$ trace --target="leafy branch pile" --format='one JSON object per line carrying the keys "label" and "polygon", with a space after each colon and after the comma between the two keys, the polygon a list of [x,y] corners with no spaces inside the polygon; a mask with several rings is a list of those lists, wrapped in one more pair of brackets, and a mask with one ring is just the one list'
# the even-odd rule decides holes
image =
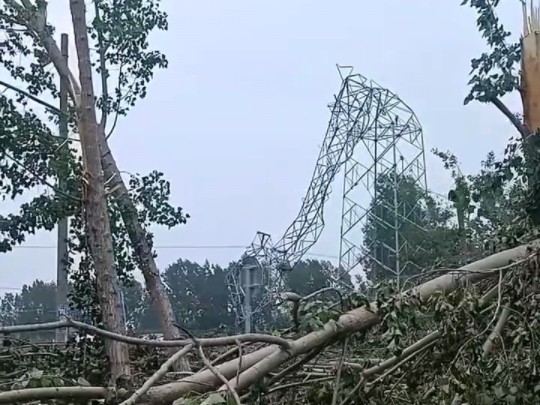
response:
{"label": "leafy branch pile", "polygon": [[[145,94],[155,70],[167,67],[166,56],[150,48],[148,37],[153,30],[167,30],[167,17],[156,0],[95,0],[87,5],[81,0],[69,0],[77,53],[78,79],[69,69],[55,40],[55,30],[46,20],[47,3],[43,0],[6,0],[0,15],[0,30],[6,38],[0,49],[0,62],[11,77],[0,97],[0,191],[4,200],[32,196],[16,213],[0,217],[0,252],[7,252],[37,230],[51,230],[61,218],[70,217],[69,270],[72,286],[70,305],[85,315],[85,322],[68,319],[47,324],[2,326],[3,347],[0,353],[0,403],[32,402],[85,403],[96,398],[123,404],[203,404],[280,403],[377,404],[381,403],[492,404],[532,404],[540,401],[540,379],[538,375],[539,271],[540,177],[539,144],[540,114],[531,102],[540,86],[534,53],[527,46],[540,29],[532,17],[521,43],[506,44],[509,34],[494,14],[499,1],[478,0],[464,1],[478,12],[478,26],[491,51],[472,61],[471,93],[466,100],[492,103],[512,122],[520,137],[510,142],[500,162],[490,153],[478,175],[462,175],[457,158],[449,152],[435,151],[456,181],[448,196],[451,206],[442,208],[430,196],[425,203],[429,243],[436,242],[421,274],[412,274],[405,285],[393,285],[369,262],[364,264],[377,276],[361,287],[362,293],[324,295],[322,290],[309,295],[285,294],[291,314],[290,327],[273,333],[203,338],[176,324],[170,299],[163,290],[148,227],[155,224],[171,228],[185,223],[189,216],[169,201],[170,185],[160,172],[123,178],[108,143],[117,123]],[[136,267],[143,272],[147,293],[163,329],[165,341],[127,336],[120,301],[120,286],[130,284]],[[84,332],[65,348],[46,348],[13,338],[14,334],[68,327]],[[514,89],[521,92],[524,106],[523,117],[511,113],[500,98]],[[69,107],[64,112],[45,101],[59,97],[58,77],[68,83]],[[71,135],[67,140],[56,134],[59,121],[67,122]],[[369,225],[365,235],[383,236]],[[95,79],[100,82],[102,94],[95,95]],[[447,226],[456,217],[457,227]],[[335,303],[320,298],[336,297]]]}

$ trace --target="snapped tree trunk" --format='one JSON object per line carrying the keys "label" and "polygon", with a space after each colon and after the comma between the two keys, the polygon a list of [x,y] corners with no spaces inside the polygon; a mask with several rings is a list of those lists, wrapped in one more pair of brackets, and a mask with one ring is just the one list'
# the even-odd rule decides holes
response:
{"label": "snapped tree trunk", "polygon": [[[119,204],[123,221],[128,231],[129,237],[136,256],[137,264],[141,271],[145,280],[146,288],[152,303],[158,314],[165,339],[173,339],[181,337],[180,332],[174,325],[175,318],[169,298],[163,288],[160,276],[146,231],[140,223],[137,210],[129,195],[128,190],[123,180],[119,169],[108,145],[103,128],[100,128],[99,135],[101,151],[101,163],[106,179],[111,179],[108,183],[110,188],[113,192],[113,196]],[[178,371],[190,371],[190,366],[187,359],[181,358],[174,368]],[[171,348],[172,353],[176,351]]]}
{"label": "snapped tree trunk", "polygon": [[526,5],[524,1],[523,6],[524,27],[522,42],[522,62],[521,93],[523,108],[523,115],[524,123],[530,133],[537,133],[540,129],[540,8],[531,2],[531,8],[528,13]]}
{"label": "snapped tree trunk", "polygon": [[[78,125],[83,156],[83,208],[90,252],[94,265],[97,283],[97,292],[105,329],[118,333],[125,333],[125,328],[119,290],[119,286],[114,257],[110,225],[104,188],[103,173],[101,163],[97,121],[94,103],[94,96],[90,55],[87,30],[85,5],[83,0],[70,0],[70,6],[77,52],[81,91],[80,104],[78,110]],[[123,375],[129,374],[129,362],[128,349],[126,344],[106,339],[106,349],[111,367],[111,373],[114,380]]]}

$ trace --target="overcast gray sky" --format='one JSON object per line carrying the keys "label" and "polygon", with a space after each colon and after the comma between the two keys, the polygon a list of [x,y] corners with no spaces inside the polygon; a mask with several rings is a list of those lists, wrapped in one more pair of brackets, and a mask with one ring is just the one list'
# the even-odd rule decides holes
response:
{"label": "overcast gray sky", "polygon": [[[172,184],[173,200],[192,216],[188,224],[173,230],[156,230],[156,245],[248,245],[258,230],[268,232],[277,240],[297,214],[304,193],[308,185],[329,118],[327,105],[341,85],[335,64],[354,65],[356,72],[376,81],[399,95],[416,113],[424,129],[429,189],[445,193],[451,181],[440,163],[430,152],[431,148],[450,149],[462,160],[464,171],[475,171],[490,149],[500,154],[514,130],[493,107],[477,104],[463,106],[471,60],[486,48],[476,29],[474,10],[459,6],[459,0],[381,0],[291,1],[205,0],[191,1],[165,0],[162,5],[169,14],[170,31],[153,36],[152,44],[167,54],[170,64],[169,70],[158,72],[147,97],[120,124],[112,140],[113,151],[123,171],[146,173],[155,169],[165,172]],[[17,288],[38,278],[52,280],[55,276],[55,234],[41,233],[28,239],[26,245],[0,257],[0,292],[9,287]],[[220,249],[158,249],[158,263],[162,268],[179,258],[227,264],[241,255],[243,249],[224,248]],[[336,184],[326,212],[327,227],[311,253],[336,256],[339,248],[340,184]],[[50,0],[49,20],[71,35],[68,0]],[[521,8],[519,0],[505,2],[498,15],[517,36],[521,27]],[[5,212],[15,206],[1,202],[0,211]],[[507,102],[515,110],[519,105],[515,96]]]}

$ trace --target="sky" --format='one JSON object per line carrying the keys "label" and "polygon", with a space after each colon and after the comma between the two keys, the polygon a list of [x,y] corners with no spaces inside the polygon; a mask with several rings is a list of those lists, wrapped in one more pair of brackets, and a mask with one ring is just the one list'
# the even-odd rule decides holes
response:
{"label": "sky", "polygon": [[[413,109],[423,127],[429,189],[445,194],[451,184],[450,176],[431,152],[432,148],[449,149],[459,157],[464,172],[474,172],[490,150],[501,155],[508,139],[515,134],[513,128],[494,107],[475,103],[464,106],[471,59],[487,49],[476,28],[474,10],[459,6],[460,1],[337,0],[332,2],[299,0],[250,1],[246,0],[213,1],[205,0],[191,1],[163,0],[163,8],[169,15],[169,31],[153,35],[151,45],[165,53],[169,60],[169,69],[157,73],[149,88],[149,93],[119,125],[111,140],[112,150],[122,171],[145,174],[155,169],[164,172],[171,183],[173,203],[181,206],[191,217],[187,224],[171,230],[154,229],[160,269],[181,258],[222,264],[238,259],[258,231],[268,232],[277,241],[296,216],[309,183],[329,119],[328,104],[339,89],[341,81],[335,64],[354,66],[355,71],[391,90]],[[0,257],[0,292],[15,290],[36,279],[54,280],[56,272],[56,233],[43,232],[29,238],[22,246]],[[339,182],[326,206],[326,227],[320,239],[306,257],[333,259],[339,254],[339,235],[341,207]],[[48,19],[58,30],[72,36],[68,0],[50,0]],[[518,36],[522,26],[520,1],[503,2],[498,14],[508,28]],[[504,100],[512,110],[519,111],[519,100],[515,94]],[[11,202],[0,202],[0,213],[14,212],[17,205]],[[70,54],[76,54],[72,43]]]}

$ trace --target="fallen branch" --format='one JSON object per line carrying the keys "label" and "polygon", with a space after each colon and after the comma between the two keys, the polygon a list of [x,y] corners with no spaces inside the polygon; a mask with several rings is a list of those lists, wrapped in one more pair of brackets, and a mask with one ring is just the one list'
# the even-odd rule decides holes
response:
{"label": "fallen branch", "polygon": [[[110,339],[130,344],[157,347],[179,347],[186,346],[193,343],[191,339],[169,340],[162,341],[138,338],[115,333],[81,322],[70,319],[65,320],[38,324],[19,325],[11,326],[0,326],[0,334],[4,334],[50,330],[69,327],[81,329],[99,336]],[[198,344],[206,347],[211,346],[219,346],[236,345],[238,341],[244,343],[263,343],[274,344],[288,349],[292,342],[277,336],[262,334],[245,334],[240,335],[212,338],[204,338],[198,339]]]}
{"label": "fallen branch", "polygon": [[[243,355],[242,346],[242,345],[239,341],[238,343],[238,357],[240,362],[239,364],[239,368],[237,371],[236,379],[238,380],[240,373],[241,363]],[[209,364],[213,365],[212,363]]]}
{"label": "fallen branch", "polygon": [[[189,393],[204,393],[214,390],[218,385],[222,383],[209,369],[206,368],[193,375],[182,379],[182,380],[161,385],[150,389],[147,394],[142,397],[141,402],[154,405],[161,404],[168,404]],[[251,367],[263,358],[275,352],[279,347],[274,345],[265,347],[255,352],[244,355],[241,361],[237,358],[221,364],[215,367],[221,374],[229,380],[235,378],[238,368],[242,371]]]}
{"label": "fallen branch", "polygon": [[76,387],[62,387],[32,388],[8,391],[0,393],[0,404],[13,404],[21,402],[56,399],[109,399],[114,397],[116,393],[113,389],[98,387],[85,387],[80,386]]}
{"label": "fallen branch", "polygon": [[[371,386],[381,381],[401,367],[422,352],[424,354],[420,358],[420,360],[424,358],[427,354],[427,350],[435,345],[436,341],[433,341],[418,350],[403,358],[396,364],[391,367],[391,368],[387,370],[381,375],[374,380],[366,384],[367,386]],[[380,369],[376,371],[380,373]],[[368,373],[364,373],[364,377],[365,375]]]}
{"label": "fallen branch", "polygon": [[486,359],[493,348],[495,341],[498,337],[502,339],[502,333],[508,319],[510,315],[510,308],[505,306],[502,311],[495,327],[484,344],[483,349],[482,359]]}
{"label": "fallen branch", "polygon": [[271,389],[267,392],[270,394],[286,389],[313,384],[330,381],[334,379],[334,377],[330,376],[325,376],[327,377],[322,377],[314,379],[308,380],[304,380],[278,386]]}
{"label": "fallen branch", "polygon": [[346,338],[343,343],[341,356],[340,359],[336,375],[336,378],[334,384],[334,390],[331,405],[337,405],[338,401],[340,397],[341,389],[340,391],[341,385],[341,378],[344,360],[345,355],[347,348],[348,342],[348,338]]}
{"label": "fallen branch", "polygon": [[193,345],[188,345],[182,349],[177,352],[172,356],[164,363],[162,365],[143,385],[132,394],[132,396],[119,405],[134,405],[139,399],[142,396],[164,376],[172,366],[174,364],[181,358],[185,356],[189,352],[193,349]]}
{"label": "fallen branch", "polygon": [[231,348],[211,361],[211,364],[214,366],[220,363],[231,356],[239,354],[239,350],[243,347],[241,346]]}
{"label": "fallen branch", "polygon": [[394,356],[368,369],[364,369],[361,365],[352,363],[348,365],[350,368],[354,369],[365,370],[361,372],[366,379],[375,375],[379,374],[384,371],[399,363],[405,358],[422,350],[429,346],[439,339],[442,335],[439,331],[435,331],[414,343],[403,350],[399,356]]}
{"label": "fallen branch", "polygon": [[302,296],[296,293],[292,292],[284,292],[280,294],[282,299],[287,301],[296,302],[303,302],[308,301],[313,298],[328,291],[332,291],[337,293],[341,298],[341,293],[336,288],[332,287],[326,287],[315,291],[305,296]]}
{"label": "fallen branch", "polygon": [[323,347],[320,347],[307,354],[302,358],[298,360],[294,363],[281,371],[277,374],[271,378],[267,385],[270,386],[283,378],[287,375],[297,370],[305,364],[309,362],[315,358],[320,355],[323,350]]}
{"label": "fallen branch", "polygon": [[[206,368],[212,372],[227,388],[228,392],[231,394],[235,401],[236,405],[241,405],[241,401],[236,391],[225,376],[215,367],[212,365],[204,353],[203,349],[199,344],[198,348],[200,356]],[[242,359],[240,356],[239,360],[241,363]],[[241,368],[241,364],[239,364],[239,368]]]}
{"label": "fallen branch", "polygon": [[[348,394],[346,398],[339,405],[345,405],[350,402],[362,386],[367,385],[366,382],[369,377],[379,373],[388,369],[389,370],[368,385],[372,385],[379,381],[380,381],[408,362],[420,353],[423,352],[435,344],[434,339],[428,343],[430,335],[423,339],[423,344],[419,345],[420,341],[409,347],[410,349],[406,355],[404,351],[401,355],[388,360],[380,365],[371,368],[361,373],[360,380]],[[416,346],[413,351],[412,348],[413,346]]]}

